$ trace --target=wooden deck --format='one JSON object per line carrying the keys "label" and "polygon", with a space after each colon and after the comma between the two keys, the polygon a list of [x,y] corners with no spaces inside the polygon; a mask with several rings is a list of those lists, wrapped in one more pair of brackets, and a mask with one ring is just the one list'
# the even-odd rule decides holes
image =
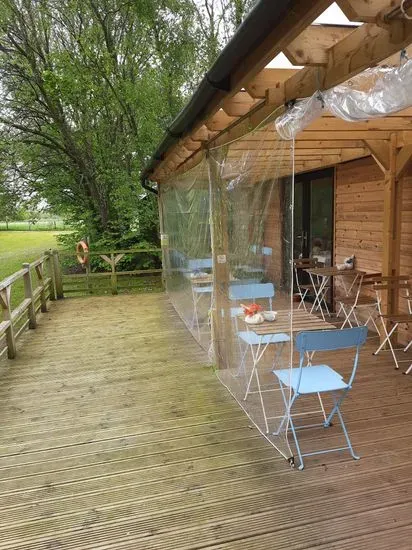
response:
{"label": "wooden deck", "polygon": [[412,414],[410,406],[412,378],[395,372],[387,359],[371,358],[371,347],[363,353],[356,392],[345,408],[347,423],[361,460],[356,462],[347,455],[327,455],[307,461],[305,472],[292,471],[268,443],[248,424],[248,420],[208,368],[205,355],[185,329],[163,294],[71,299],[53,304],[51,311],[41,319],[39,328],[24,337],[18,358],[3,365],[0,380],[0,549],[41,550],[125,549],[132,550],[188,550],[212,548],[216,550],[292,550],[312,548],[319,550],[404,550],[412,548]]}

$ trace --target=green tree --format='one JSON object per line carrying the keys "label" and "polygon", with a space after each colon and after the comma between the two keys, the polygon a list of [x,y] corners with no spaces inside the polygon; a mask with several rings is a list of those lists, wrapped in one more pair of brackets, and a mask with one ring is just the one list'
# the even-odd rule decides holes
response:
{"label": "green tree", "polygon": [[203,69],[206,70],[212,65],[222,49],[230,39],[239,25],[240,25],[250,10],[256,2],[256,0],[192,0],[193,8],[196,15],[196,26],[198,38],[198,59],[202,61]]}
{"label": "green tree", "polygon": [[192,90],[245,15],[252,0],[66,0],[0,0],[0,131],[7,150],[6,172],[26,188],[25,195],[46,199],[49,207],[96,242],[123,243],[132,240],[157,241],[157,202],[142,191],[139,181],[140,172],[167,126],[182,107]]}
{"label": "green tree", "polygon": [[183,87],[194,67],[191,9],[185,0],[149,0],[137,2],[128,0],[0,0],[0,68],[2,76],[0,123],[13,157],[14,168],[31,189],[46,198],[51,207],[79,226],[85,228],[93,240],[106,239],[119,240],[128,231],[138,212],[141,192],[139,181],[140,170],[165,127],[184,103]]}

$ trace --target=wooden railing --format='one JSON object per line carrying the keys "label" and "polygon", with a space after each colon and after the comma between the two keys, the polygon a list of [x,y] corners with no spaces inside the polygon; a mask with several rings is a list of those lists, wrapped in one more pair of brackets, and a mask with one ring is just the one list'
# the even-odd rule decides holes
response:
{"label": "wooden railing", "polygon": [[[0,282],[0,308],[2,312],[2,320],[0,324],[0,358],[7,350],[7,356],[13,359],[16,355],[16,341],[27,328],[36,329],[38,312],[47,312],[48,301],[63,297],[62,282],[57,252],[46,252],[43,256],[31,263],[24,263],[21,269]],[[13,293],[13,284],[23,280],[24,286],[24,297],[18,304],[12,305]]]}
{"label": "wooden railing", "polygon": [[[97,285],[99,279],[107,280],[108,284],[102,289],[111,292],[115,296],[120,290],[137,288],[136,280],[140,277],[144,277],[150,275],[161,275],[162,269],[158,268],[153,268],[129,270],[123,271],[119,269],[119,262],[125,257],[133,255],[141,255],[145,254],[154,255],[158,255],[160,260],[161,249],[154,248],[152,249],[130,249],[124,250],[90,251],[88,254],[89,262],[85,264],[81,273],[64,273],[65,269],[63,268],[63,283],[64,294],[92,294],[99,291],[103,288]],[[92,271],[90,264],[93,258],[100,258],[108,268],[107,272],[103,270]],[[66,258],[75,258],[77,254],[65,251],[59,253],[63,264]],[[129,283],[126,287],[119,282],[127,278]]]}
{"label": "wooden railing", "polygon": [[[62,299],[64,295],[76,292],[90,294],[96,291],[94,281],[98,278],[109,279],[110,284],[108,288],[114,295],[123,288],[118,281],[119,277],[129,276],[132,283],[135,277],[150,275],[159,275],[162,270],[149,268],[127,271],[119,271],[117,267],[121,259],[128,254],[159,254],[161,249],[153,249],[147,250],[138,249],[134,250],[123,250],[100,252],[89,252],[89,258],[98,256],[110,267],[110,271],[91,272],[90,263],[85,266],[83,273],[63,275],[62,264],[67,257],[75,257],[74,253],[51,251],[45,252],[43,256],[31,263],[24,263],[21,269],[0,282],[0,359],[6,352],[9,359],[16,357],[17,341],[26,329],[36,329],[38,314],[47,311],[49,300]],[[22,298],[15,303],[12,286],[20,283],[21,287]],[[133,288],[137,285],[129,284],[128,289]],[[73,288],[74,283],[78,288]]]}

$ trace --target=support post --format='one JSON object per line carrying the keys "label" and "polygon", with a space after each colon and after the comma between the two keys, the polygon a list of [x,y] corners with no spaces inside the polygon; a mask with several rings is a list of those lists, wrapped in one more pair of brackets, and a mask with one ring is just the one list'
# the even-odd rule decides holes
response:
{"label": "support post", "polygon": [[163,209],[162,186],[159,186],[158,205],[160,227],[161,239],[162,266],[162,280],[163,288],[166,289],[166,279],[169,273],[170,265],[169,239],[169,236],[165,234],[164,212]]}
{"label": "support post", "polygon": [[56,299],[63,299],[64,297],[61,266],[60,263],[59,254],[57,250],[53,250],[52,254],[54,282],[56,291]]}
{"label": "support post", "polygon": [[[383,242],[383,248],[382,271],[383,276],[394,276],[400,274],[400,255],[401,233],[402,199],[402,180],[398,180],[396,176],[397,146],[397,138],[396,134],[392,134],[389,146],[389,169],[385,171],[384,198]],[[398,312],[399,299],[398,292],[393,290],[387,293],[385,308],[385,313],[391,314]]]}
{"label": "support post", "polygon": [[33,297],[32,278],[31,279],[30,264],[25,262],[22,267],[27,270],[23,277],[24,281],[24,285],[25,297],[26,299],[30,299],[30,304],[28,307],[29,329],[34,329],[37,327],[37,323],[35,305]]}
{"label": "support post", "polygon": [[213,271],[213,284],[214,304],[212,312],[212,334],[214,345],[214,350],[217,367],[221,369],[230,367],[233,356],[232,327],[232,321],[230,313],[229,288],[230,282],[229,255],[228,222],[228,214],[227,209],[228,201],[226,185],[220,174],[220,165],[224,155],[223,150],[218,150],[215,154],[219,158],[212,158],[207,154],[209,181],[210,216]]}
{"label": "support post", "polygon": [[116,295],[118,294],[117,283],[117,278],[116,267],[115,256],[112,252],[110,256],[111,274],[111,289],[112,295]]}
{"label": "support post", "polygon": [[7,286],[7,287],[0,291],[0,306],[3,311],[3,318],[5,321],[9,321],[9,325],[6,331],[7,354],[9,359],[14,359],[16,355],[16,342],[13,323],[11,307],[11,285]]}

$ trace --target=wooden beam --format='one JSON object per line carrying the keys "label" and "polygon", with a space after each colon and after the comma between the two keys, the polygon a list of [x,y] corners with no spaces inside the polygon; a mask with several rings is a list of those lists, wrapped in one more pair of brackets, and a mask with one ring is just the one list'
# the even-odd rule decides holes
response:
{"label": "wooden beam", "polygon": [[267,89],[280,89],[285,81],[296,73],[301,69],[285,69],[265,68],[246,84],[245,85],[245,89],[252,98],[259,99],[265,99]]}
{"label": "wooden beam", "polygon": [[403,175],[406,169],[407,169],[412,157],[412,145],[411,144],[407,145],[404,145],[400,150],[397,155],[396,162],[396,177],[400,179]]}
{"label": "wooden beam", "polygon": [[[382,274],[385,276],[395,276],[400,274],[400,252],[401,234],[402,202],[402,184],[396,177],[397,143],[397,135],[393,134],[390,141],[389,148],[389,169],[385,172],[384,193],[383,250],[382,255]],[[384,313],[388,314],[393,313],[397,313],[399,296],[397,292],[392,291],[387,294],[384,306]]]}
{"label": "wooden beam", "polygon": [[[301,97],[307,97],[313,94],[319,87],[323,89],[332,87],[346,80],[365,69],[376,64],[405,46],[412,41],[412,26],[407,26],[407,31],[402,41],[396,45],[391,42],[387,30],[372,24],[366,24],[357,28],[348,36],[328,50],[328,63],[326,67],[308,67],[299,71],[284,82],[286,101]],[[367,130],[369,139],[389,138],[390,130],[402,128],[393,127],[395,123],[386,122],[391,117],[372,123],[349,123],[352,127],[342,126],[348,129],[348,136],[357,129]],[[267,118],[269,109],[267,105],[259,105],[256,109],[233,125],[226,131],[228,135],[236,133],[235,128],[239,124],[245,134],[252,127]],[[221,134],[209,142],[214,145],[222,145],[228,141],[227,136]],[[385,135],[370,134],[370,130],[380,132],[380,123],[383,120],[389,132]],[[332,125],[325,120],[321,121],[324,129],[330,130]],[[298,139],[304,139],[305,131],[298,135]],[[325,138],[330,137],[330,132],[324,132]],[[338,135],[334,133],[334,139],[341,139]],[[356,136],[352,133],[352,140]],[[345,122],[341,120],[338,125]],[[317,139],[322,139],[319,135]]]}
{"label": "wooden beam", "polygon": [[280,24],[273,28],[272,32],[253,50],[247,58],[232,75],[232,81],[235,83],[241,83],[244,87],[261,71],[294,39],[332,4],[332,0],[312,0],[309,4],[307,0],[297,0],[289,4],[289,8]]}
{"label": "wooden beam", "polygon": [[233,96],[225,100],[222,105],[222,108],[227,115],[233,117],[237,117],[242,116],[249,112],[250,108],[255,104],[256,100],[251,97],[246,91],[241,91]]}
{"label": "wooden beam", "polygon": [[359,22],[372,23],[376,22],[378,16],[381,11],[388,8],[388,0],[336,0],[339,6],[349,20]]}
{"label": "wooden beam", "polygon": [[378,165],[385,174],[390,168],[390,140],[364,140],[366,145],[369,149],[373,157]]}
{"label": "wooden beam", "polygon": [[295,65],[315,66],[320,65],[327,65],[328,61],[328,54],[327,50],[345,37],[354,30],[353,26],[348,27],[329,25],[312,25],[307,27],[304,31],[283,50],[284,53],[291,63]]}
{"label": "wooden beam", "polygon": [[[359,27],[328,50],[328,60],[326,65],[321,67],[308,67],[297,72],[284,82],[285,95],[284,100],[288,101],[295,98],[311,96],[318,88],[325,89],[335,86],[365,69],[380,62],[409,44],[412,40],[412,23],[402,21],[403,31],[401,40],[395,44],[388,29],[374,24],[366,24]],[[334,140],[347,139],[388,139],[392,130],[407,130],[412,124],[408,121],[404,126],[395,116],[386,119],[380,119],[379,123],[346,123],[340,120],[335,127],[333,135]],[[209,140],[208,146],[219,146],[238,138],[247,133],[268,117],[278,107],[284,103],[280,101],[278,105],[263,103],[256,106],[246,115],[223,130],[216,136]],[[297,139],[306,139],[325,140],[330,138],[333,124],[325,119],[313,125],[317,129],[300,133]],[[367,135],[356,134],[357,129],[366,131]],[[246,82],[245,87],[250,92]],[[197,139],[194,134],[191,139]]]}
{"label": "wooden beam", "polygon": [[399,116],[397,117],[390,117],[366,120],[362,121],[352,122],[338,118],[328,117],[320,117],[309,125],[306,129],[308,131],[326,131],[330,132],[339,131],[365,131],[365,133],[371,130],[383,131],[386,130],[390,132],[407,130],[412,129],[412,118]]}

